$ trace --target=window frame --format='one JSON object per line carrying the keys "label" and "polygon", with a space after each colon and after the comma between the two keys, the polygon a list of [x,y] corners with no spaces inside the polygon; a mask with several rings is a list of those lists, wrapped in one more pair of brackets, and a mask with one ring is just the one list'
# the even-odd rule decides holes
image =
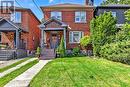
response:
{"label": "window frame", "polygon": [[[82,31],[70,31],[69,34],[69,42],[70,44],[77,43],[79,44],[80,42],[80,39],[84,36],[84,32]],[[78,35],[79,41],[79,42],[74,42],[74,33],[78,33],[79,37]],[[71,37],[71,35],[72,35],[72,36]]]}
{"label": "window frame", "polygon": [[[86,23],[87,21],[87,15],[86,11],[75,11],[75,18],[75,23]],[[84,22],[83,20],[82,22],[82,17],[86,17],[85,18]],[[76,20],[78,17],[79,19],[79,21]],[[77,16],[77,14],[78,14],[78,15]],[[84,15],[85,16],[83,16],[83,15]]]}
{"label": "window frame", "polygon": [[[60,20],[62,20],[62,12],[60,11],[51,11],[51,17],[55,17],[56,18]],[[60,18],[57,17],[59,16]],[[60,14],[61,15],[59,15],[59,14]],[[54,15],[55,16],[53,16],[53,15]]]}
{"label": "window frame", "polygon": [[[11,14],[11,21],[13,21],[15,23],[22,23],[22,12],[15,12]],[[19,17],[21,18],[16,18]]]}

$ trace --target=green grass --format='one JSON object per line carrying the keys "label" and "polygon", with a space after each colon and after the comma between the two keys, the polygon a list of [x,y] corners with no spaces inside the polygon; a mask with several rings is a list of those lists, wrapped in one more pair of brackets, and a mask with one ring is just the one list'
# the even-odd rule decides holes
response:
{"label": "green grass", "polygon": [[2,87],[7,84],[7,83],[13,79],[27,70],[37,63],[38,63],[38,60],[35,60],[29,63],[14,71],[1,78],[0,79],[0,87]]}
{"label": "green grass", "polygon": [[39,73],[31,82],[30,87],[130,87],[130,67],[129,65],[125,65],[120,63],[117,63],[102,59],[93,59],[82,57],[80,58],[67,58],[57,59],[53,61],[52,61],[45,66]]}
{"label": "green grass", "polygon": [[17,65],[22,63],[28,60],[29,59],[31,58],[26,58],[24,59],[23,59],[17,62],[5,67],[1,68],[0,69],[0,73],[1,73],[13,67],[17,66]]}

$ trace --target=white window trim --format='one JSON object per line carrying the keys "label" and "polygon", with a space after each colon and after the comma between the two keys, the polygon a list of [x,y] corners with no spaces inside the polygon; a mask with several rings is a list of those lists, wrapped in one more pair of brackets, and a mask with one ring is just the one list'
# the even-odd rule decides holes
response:
{"label": "white window trim", "polygon": [[[87,23],[87,16],[86,18],[87,14],[86,11],[75,11],[75,23]],[[78,13],[80,13],[80,17],[81,17],[81,13],[84,12],[85,14],[85,21],[81,21],[80,19],[80,21],[76,21],[76,13],[80,12]]]}
{"label": "white window trim", "polygon": [[62,20],[62,12],[60,11],[52,11],[51,13],[51,17],[53,17],[52,14],[55,13],[60,13],[60,17],[61,15],[60,19],[56,17],[57,19]]}
{"label": "white window trim", "polygon": [[[85,36],[84,35],[84,32],[82,31],[70,31],[69,34],[69,43],[72,44],[79,44],[80,42],[81,41],[77,42],[74,42],[73,39],[73,33],[75,32],[79,32],[77,33],[81,32],[80,33],[82,32],[82,36],[81,37]],[[72,42],[70,42],[70,41],[70,33],[72,33],[72,38],[71,36]],[[81,39],[80,36],[79,38]]]}

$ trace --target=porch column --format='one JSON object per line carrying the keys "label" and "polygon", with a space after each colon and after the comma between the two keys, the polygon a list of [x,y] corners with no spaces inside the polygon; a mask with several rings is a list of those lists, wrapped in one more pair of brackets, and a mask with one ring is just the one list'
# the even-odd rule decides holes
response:
{"label": "porch column", "polygon": [[19,40],[20,42],[19,38],[20,36],[18,35],[20,35],[18,30],[16,30],[16,49],[20,48],[19,47]]}
{"label": "porch column", "polygon": [[64,28],[64,38],[65,50],[66,48],[66,28]]}
{"label": "porch column", "polygon": [[44,30],[42,28],[41,35],[41,48],[44,48]]}

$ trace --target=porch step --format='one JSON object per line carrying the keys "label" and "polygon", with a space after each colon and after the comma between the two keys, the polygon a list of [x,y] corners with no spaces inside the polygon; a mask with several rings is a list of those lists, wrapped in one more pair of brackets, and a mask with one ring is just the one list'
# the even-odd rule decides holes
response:
{"label": "porch step", "polygon": [[10,59],[14,58],[14,52],[16,51],[12,50],[0,50],[0,61],[10,60]]}
{"label": "porch step", "polygon": [[47,60],[54,59],[56,56],[55,50],[53,49],[43,49],[41,55],[40,59],[43,60]]}

